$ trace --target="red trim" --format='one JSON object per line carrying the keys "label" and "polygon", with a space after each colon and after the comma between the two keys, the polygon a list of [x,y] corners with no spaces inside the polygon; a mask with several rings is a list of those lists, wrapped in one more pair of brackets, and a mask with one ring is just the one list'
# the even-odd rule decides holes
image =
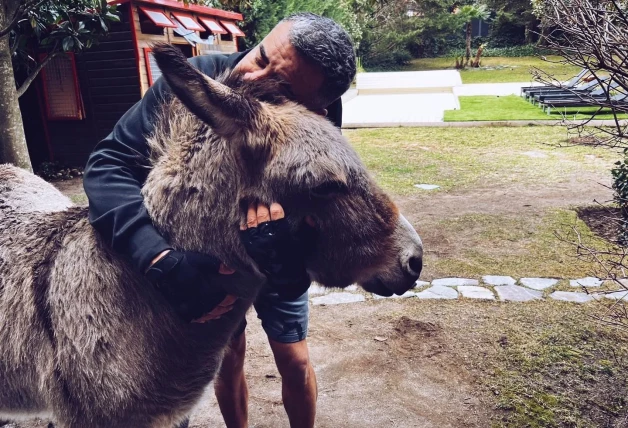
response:
{"label": "red trim", "polygon": [[[203,17],[199,17],[199,20],[205,25],[208,30],[214,34],[227,34],[228,32],[219,24],[217,20],[211,18]],[[207,22],[211,22],[215,24],[221,30],[216,30],[212,29],[210,24]]]}
{"label": "red trim", "polygon": [[[141,6],[138,6],[138,9],[145,13],[146,15],[156,26],[161,27],[177,28],[178,26],[169,19],[163,11],[149,8]],[[154,20],[150,13],[154,13],[162,15],[166,19],[168,23],[164,23]]]}
{"label": "red trim", "polygon": [[[48,94],[48,89],[46,83],[46,68],[41,69],[44,94],[44,98],[46,106],[46,115],[49,120],[83,120],[85,117],[83,110],[76,66],[75,57],[73,52],[66,52],[65,54],[70,58],[72,66],[73,78],[74,87],[75,87],[76,104],[78,111],[78,117],[72,117],[60,116],[58,117],[50,115],[50,104]],[[47,56],[46,54],[40,54],[40,61]]]}
{"label": "red trim", "polygon": [[130,24],[132,36],[132,41],[134,46],[134,50],[136,61],[136,66],[138,70],[138,78],[140,82],[140,88],[141,86],[141,74],[139,69],[140,59],[139,49],[139,45],[137,37],[137,29],[134,18],[133,8],[131,4],[129,4],[129,14]]}
{"label": "red trim", "polygon": [[149,86],[152,86],[154,82],[153,81],[150,63],[149,53],[152,52],[152,48],[148,48],[146,47],[143,49],[145,61],[145,65],[147,70],[147,74],[149,83]]}
{"label": "red trim", "polygon": [[214,16],[222,18],[237,20],[243,20],[242,14],[198,5],[190,4],[191,3],[186,4],[182,0],[181,2],[174,0],[114,0],[108,3],[111,4],[122,4],[132,2],[146,3],[166,7],[173,9],[199,13],[202,14]]}
{"label": "red trim", "polygon": [[[193,31],[205,31],[204,27],[199,24],[194,18],[192,15],[179,12],[172,12],[172,15],[187,29]],[[184,19],[189,19],[193,21],[193,25],[189,26],[185,24]]]}
{"label": "red trim", "polygon": [[[231,22],[223,20],[220,21],[224,28],[226,28],[228,32],[237,37],[238,36],[245,36],[245,34],[239,29],[235,23],[236,22]],[[235,32],[230,28],[231,26],[235,27],[236,32]],[[229,24],[231,25],[226,25]]]}

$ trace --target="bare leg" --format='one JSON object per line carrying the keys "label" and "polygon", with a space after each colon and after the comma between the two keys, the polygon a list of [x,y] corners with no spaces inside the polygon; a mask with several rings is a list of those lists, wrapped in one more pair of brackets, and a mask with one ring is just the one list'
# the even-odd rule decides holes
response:
{"label": "bare leg", "polygon": [[232,339],[230,345],[224,356],[221,368],[214,382],[215,392],[220,409],[227,428],[246,428],[248,425],[248,390],[243,369],[246,345],[245,332]]}
{"label": "bare leg", "polygon": [[282,395],[285,409],[288,415],[291,428],[313,428],[315,419],[317,394],[317,386],[315,374],[309,358],[309,353],[306,340],[293,343],[283,343],[268,339],[273,351],[277,367],[282,377]]}

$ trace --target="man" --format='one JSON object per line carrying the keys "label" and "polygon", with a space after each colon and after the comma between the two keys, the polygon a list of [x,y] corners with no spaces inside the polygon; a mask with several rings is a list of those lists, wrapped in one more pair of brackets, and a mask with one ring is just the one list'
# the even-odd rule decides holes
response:
{"label": "man", "polygon": [[[147,274],[166,275],[175,285],[176,307],[186,319],[204,322],[218,317],[229,310],[234,301],[234,297],[221,295],[206,315],[196,306],[193,287],[215,274],[229,274],[234,272],[208,255],[175,252],[153,226],[144,206],[140,191],[147,174],[146,161],[148,151],[145,136],[151,132],[153,116],[169,90],[163,79],[159,79],[140,102],[122,117],[110,135],[98,145],[90,157],[85,171],[84,186],[90,202],[90,221],[100,234],[111,243],[114,249],[127,256],[136,267]],[[341,103],[339,98],[348,88],[355,75],[355,56],[349,35],[332,20],[308,13],[301,13],[289,17],[280,22],[256,48],[227,56],[215,55],[194,58],[190,61],[208,76],[214,77],[231,68],[246,80],[274,78],[284,81],[285,94],[313,111],[326,115],[340,128],[341,122]],[[261,293],[255,305],[257,313],[267,334],[282,381],[283,402],[292,427],[313,427],[317,394],[316,380],[307,349],[308,297],[306,292],[295,299],[287,299],[269,290]],[[243,369],[246,342],[243,323],[242,333],[235,335],[215,381],[216,396],[227,427],[248,427],[248,392]],[[247,214],[247,227],[252,228],[259,224],[284,217],[280,205],[274,204],[269,208],[265,206],[251,207]]]}

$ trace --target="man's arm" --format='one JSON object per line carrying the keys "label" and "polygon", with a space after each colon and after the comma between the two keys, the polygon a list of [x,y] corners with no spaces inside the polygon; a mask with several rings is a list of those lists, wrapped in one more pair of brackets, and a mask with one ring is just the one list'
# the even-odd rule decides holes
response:
{"label": "man's arm", "polygon": [[[89,219],[92,225],[118,253],[126,255],[138,269],[144,272],[158,255],[171,247],[154,227],[145,207],[141,193],[141,189],[150,169],[146,136],[152,132],[154,117],[160,105],[169,95],[169,90],[164,79],[158,79],[141,100],[118,121],[111,134],[98,144],[88,160],[84,177],[84,188],[89,200]],[[225,59],[217,56],[211,59],[203,57],[190,60],[206,74],[214,77]]]}

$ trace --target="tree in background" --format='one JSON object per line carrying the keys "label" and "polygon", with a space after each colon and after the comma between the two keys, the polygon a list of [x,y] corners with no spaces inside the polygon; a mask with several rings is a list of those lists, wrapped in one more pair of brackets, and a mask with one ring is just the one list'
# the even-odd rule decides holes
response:
{"label": "tree in background", "polygon": [[[12,163],[25,169],[33,170],[29,157],[18,100],[49,61],[65,52],[79,52],[89,47],[108,31],[107,22],[120,20],[115,13],[115,6],[109,6],[105,0],[0,0],[0,131],[0,163]],[[16,71],[22,78],[19,82],[15,80]],[[47,54],[40,60],[40,53]]]}
{"label": "tree in background", "polygon": [[240,25],[246,35],[243,48],[250,48],[259,43],[272,29],[279,21],[291,14],[299,12],[310,12],[331,18],[343,26],[353,39],[355,43],[360,43],[361,33],[357,25],[357,21],[350,4],[351,0],[279,0],[275,1],[263,0],[199,0],[206,5],[221,8],[238,12],[243,14],[244,20]]}
{"label": "tree in background", "polygon": [[536,42],[540,20],[535,14],[530,0],[485,0],[485,3],[494,15],[492,21],[492,28],[491,45],[494,47],[506,47],[524,44],[530,44]]}
{"label": "tree in background", "polygon": [[454,11],[454,13],[458,19],[465,26],[465,58],[464,67],[468,66],[470,61],[471,56],[472,24],[473,20],[486,20],[489,16],[489,12],[485,4],[474,3],[457,7]]}

